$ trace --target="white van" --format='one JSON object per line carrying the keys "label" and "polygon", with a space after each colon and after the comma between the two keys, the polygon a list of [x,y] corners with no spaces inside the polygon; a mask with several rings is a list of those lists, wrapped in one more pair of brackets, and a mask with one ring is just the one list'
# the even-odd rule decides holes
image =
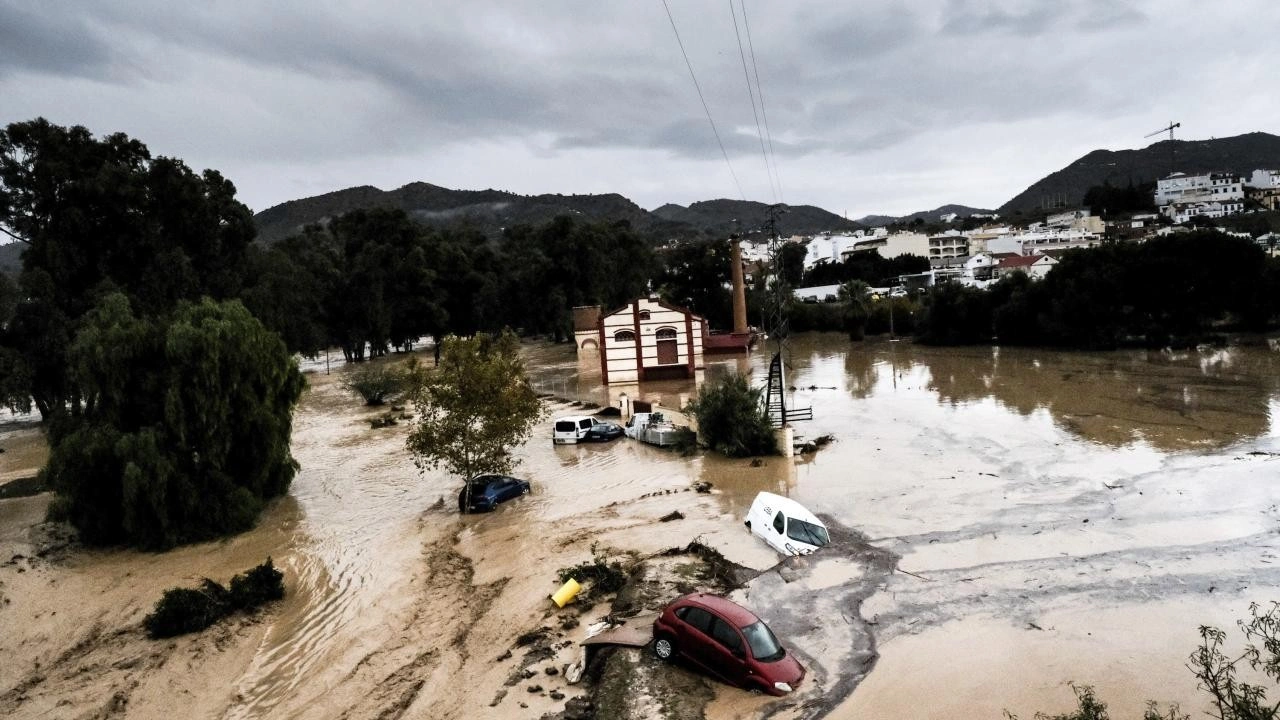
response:
{"label": "white van", "polygon": [[584,440],[595,422],[591,416],[567,416],[555,419],[553,430],[553,444],[575,444]]}
{"label": "white van", "polygon": [[798,503],[788,498],[767,492],[760,492],[752,503],[745,524],[752,533],[760,537],[778,552],[791,556],[810,553],[829,543],[829,534],[824,523]]}

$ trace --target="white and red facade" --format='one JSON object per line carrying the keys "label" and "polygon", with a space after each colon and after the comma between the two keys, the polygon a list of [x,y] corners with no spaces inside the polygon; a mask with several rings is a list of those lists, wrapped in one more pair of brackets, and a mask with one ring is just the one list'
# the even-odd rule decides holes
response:
{"label": "white and red facade", "polygon": [[[593,329],[584,322],[575,322],[575,339],[579,353],[595,350],[599,353],[602,377],[604,384],[635,383],[647,380],[693,378],[703,367],[703,342],[706,331],[706,320],[683,308],[668,304],[654,298],[635,299],[622,308],[598,317]],[[576,320],[579,309],[575,309]]]}

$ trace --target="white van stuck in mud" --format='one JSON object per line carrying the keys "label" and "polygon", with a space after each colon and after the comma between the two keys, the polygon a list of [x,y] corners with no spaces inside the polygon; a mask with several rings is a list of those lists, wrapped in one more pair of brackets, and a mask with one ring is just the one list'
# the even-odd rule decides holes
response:
{"label": "white van stuck in mud", "polygon": [[553,428],[553,444],[575,444],[585,440],[594,423],[593,417],[585,416],[569,416],[556,418]]}
{"label": "white van stuck in mud", "polygon": [[789,556],[808,554],[827,544],[830,539],[825,524],[800,504],[788,498],[767,492],[760,492],[752,503],[745,524],[752,533],[760,537],[777,551]]}

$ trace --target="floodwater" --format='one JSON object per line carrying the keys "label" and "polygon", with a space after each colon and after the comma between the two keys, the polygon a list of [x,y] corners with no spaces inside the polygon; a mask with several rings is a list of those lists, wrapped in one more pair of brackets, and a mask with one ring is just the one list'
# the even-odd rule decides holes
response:
{"label": "floodwater", "polygon": [[[783,582],[767,574],[740,595],[792,638],[828,695],[851,689],[841,679],[867,677],[831,718],[971,717],[1065,711],[1073,698],[1068,683],[1094,684],[1118,716],[1139,716],[1145,701],[1178,702],[1194,714],[1203,704],[1185,660],[1198,643],[1197,626],[1208,623],[1231,630],[1252,602],[1280,601],[1280,485],[1280,354],[1266,345],[1184,351],[1083,353],[1003,348],[930,348],[885,340],[851,344],[839,335],[804,335],[790,341],[787,354],[792,407],[813,407],[814,420],[794,424],[798,436],[832,435],[834,443],[769,478],[750,478],[704,459],[698,477],[716,483],[722,506],[738,520],[758,489],[784,493],[899,559],[892,575],[865,571],[876,562],[863,548],[815,556]],[[716,361],[705,373],[748,372],[762,386],[769,354],[758,351],[748,360]],[[648,389],[634,387],[582,396],[615,403],[619,392],[644,394]],[[730,700],[716,717],[751,716]],[[864,639],[850,617],[861,614],[873,637]],[[565,373],[569,364],[545,363],[548,373]],[[660,386],[660,395],[683,395],[688,389]]]}
{"label": "floodwater", "polygon": [[[1180,352],[1071,353],[987,348],[927,348],[882,340],[852,344],[837,334],[793,338],[787,353],[792,406],[812,406],[814,419],[794,425],[804,439],[832,435],[834,442],[812,455],[753,463],[703,454],[686,457],[624,439],[603,445],[554,446],[548,441],[553,416],[583,411],[556,400],[517,457],[535,491],[489,515],[461,518],[452,510],[457,483],[442,470],[418,471],[404,447],[406,425],[370,430],[373,415],[319,369],[296,414],[293,451],[301,467],[288,496],[242,537],[156,556],[98,551],[63,567],[0,577],[10,590],[50,586],[42,601],[101,623],[122,622],[88,599],[102,586],[129,598],[133,623],[162,587],[205,574],[222,579],[271,553],[285,573],[289,596],[250,638],[243,665],[228,669],[206,688],[157,670],[135,677],[130,714],[161,717],[175,686],[190,690],[192,717],[534,717],[563,705],[504,683],[519,667],[498,656],[517,635],[555,621],[545,599],[555,588],[555,569],[586,560],[593,547],[646,554],[700,539],[735,561],[766,572],[734,596],[758,610],[811,670],[791,705],[720,688],[708,717],[752,717],[775,711],[843,718],[974,717],[1065,711],[1072,681],[1095,684],[1117,717],[1135,716],[1147,698],[1198,709],[1193,678],[1183,665],[1202,622],[1231,628],[1252,602],[1280,599],[1278,458],[1280,450],[1280,353],[1263,346]],[[578,360],[569,346],[525,346],[535,385],[561,396],[615,406],[622,394],[678,407],[697,391],[692,381],[600,387],[597,363]],[[778,557],[740,525],[756,492],[787,494],[829,520],[836,543],[821,553],[777,567]],[[713,360],[701,379],[742,371],[762,385],[770,357],[763,349],[748,357]],[[0,539],[21,536],[8,525],[38,515],[31,498],[0,502]],[[69,692],[47,679],[18,714],[55,707]],[[21,474],[16,458],[39,459],[36,449],[0,456],[0,473]],[[32,647],[14,626],[3,650]],[[117,579],[147,569],[142,588]],[[656,519],[676,508],[688,519],[660,524]],[[710,496],[689,490],[700,480],[715,486]],[[50,646],[39,655],[48,664],[62,649]],[[6,621],[29,609],[20,599]]]}

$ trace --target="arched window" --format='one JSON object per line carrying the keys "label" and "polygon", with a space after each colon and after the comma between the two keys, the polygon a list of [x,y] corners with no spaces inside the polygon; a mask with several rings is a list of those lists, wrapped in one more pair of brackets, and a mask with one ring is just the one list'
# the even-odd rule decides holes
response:
{"label": "arched window", "polygon": [[659,340],[669,340],[677,338],[677,332],[674,328],[668,327],[658,328],[655,337]]}
{"label": "arched window", "polygon": [[647,310],[640,310],[638,314],[640,320],[648,320],[652,317],[650,311],[646,309]]}
{"label": "arched window", "polygon": [[614,335],[614,340],[617,342],[634,342],[636,338],[634,332],[627,330],[619,330]]}

